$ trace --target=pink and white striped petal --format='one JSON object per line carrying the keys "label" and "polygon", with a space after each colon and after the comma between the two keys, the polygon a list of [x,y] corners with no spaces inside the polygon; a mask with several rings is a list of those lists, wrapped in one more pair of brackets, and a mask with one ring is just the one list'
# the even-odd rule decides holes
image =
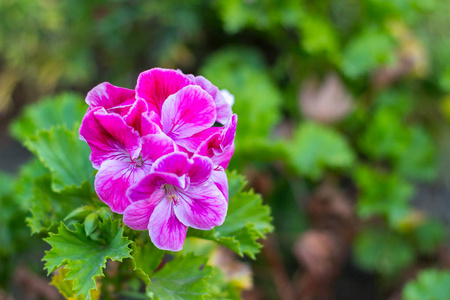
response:
{"label": "pink and white striped petal", "polygon": [[176,190],[178,200],[174,207],[175,213],[178,219],[186,226],[203,230],[209,230],[216,226],[220,226],[224,222],[228,207],[228,203],[222,193],[211,180],[209,180],[200,186],[191,186],[185,191]]}
{"label": "pink and white striped petal", "polygon": [[162,107],[161,117],[163,132],[174,140],[191,136],[210,127],[214,124],[216,118],[215,105],[213,100],[209,94],[197,86],[187,86],[168,98],[164,103]]}
{"label": "pink and white striped petal", "polygon": [[161,199],[156,201],[142,200],[132,203],[125,209],[123,217],[123,221],[126,225],[132,229],[137,230],[147,230],[150,218],[156,206]]}
{"label": "pink and white striped petal", "polygon": [[174,211],[173,204],[167,197],[164,197],[156,207],[151,216],[148,225],[149,235],[152,241],[159,249],[171,251],[181,251],[186,237],[187,227],[179,221]]}
{"label": "pink and white striped petal", "polygon": [[107,82],[103,82],[98,85],[88,92],[87,96],[85,100],[90,107],[91,108],[102,107],[106,109],[117,107],[131,106],[134,101],[135,95],[135,91],[128,89],[115,86]]}
{"label": "pink and white striped petal", "polygon": [[99,169],[101,165],[104,161],[112,159],[119,160],[132,160],[138,157],[141,147],[139,140],[139,135],[132,127],[128,126],[122,118],[116,114],[108,114],[104,108],[91,109],[85,116],[80,127],[80,137],[88,143],[92,151],[90,159],[93,164],[94,168]]}
{"label": "pink and white striped petal", "polygon": [[148,103],[149,109],[154,111],[160,115],[163,104],[170,95],[174,94],[184,87],[191,84],[188,78],[174,70],[158,68],[153,68],[140,74],[137,80],[136,91],[136,97],[144,100]]}
{"label": "pink and white striped petal", "polygon": [[110,207],[112,211],[119,213],[123,213],[126,208],[131,203],[126,194],[128,189],[137,182],[141,180],[150,170],[149,166],[136,167],[130,160],[121,161],[119,160],[109,160],[104,162],[103,162],[95,178],[95,189],[100,199]]}

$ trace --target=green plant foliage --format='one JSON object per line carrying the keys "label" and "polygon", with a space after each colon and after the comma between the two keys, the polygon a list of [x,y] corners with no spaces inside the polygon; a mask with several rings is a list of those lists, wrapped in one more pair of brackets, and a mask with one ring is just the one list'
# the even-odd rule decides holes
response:
{"label": "green plant foliage", "polygon": [[13,176],[0,172],[0,184],[1,182],[0,194],[0,258],[13,254],[17,250],[14,241],[18,241],[21,234],[19,236],[19,231],[14,229],[22,229],[18,225],[23,222],[23,219],[25,215],[25,210],[17,207],[13,197],[14,193],[14,186],[15,182]]}
{"label": "green plant foliage", "polygon": [[385,230],[377,229],[365,229],[357,237],[354,246],[355,259],[358,265],[369,271],[375,271],[387,276],[391,276],[396,275],[403,270],[414,260],[415,256],[414,249],[408,240],[401,236]]}
{"label": "green plant foliage", "polygon": [[64,264],[64,268],[69,270],[66,277],[69,280],[73,280],[73,287],[77,295],[83,295],[87,297],[92,289],[96,289],[96,277],[103,276],[103,270],[108,259],[117,261],[121,261],[125,258],[129,258],[131,250],[129,247],[130,242],[127,238],[123,237],[123,231],[119,220],[111,221],[111,219],[99,223],[99,228],[100,236],[95,240],[85,235],[85,229],[83,224],[75,224],[75,231],[71,230],[61,223],[57,234],[51,234],[45,241],[53,247],[44,256],[45,268],[49,274]]}
{"label": "green plant foliage", "polygon": [[355,180],[360,190],[359,199],[357,205],[357,212],[360,217],[364,219],[376,216],[381,216],[385,218],[392,227],[396,228],[401,220],[410,212],[409,201],[414,191],[413,186],[395,174],[390,174],[383,171],[372,169],[366,166],[359,166],[355,172]]}
{"label": "green plant foliage", "polygon": [[403,300],[445,300],[449,298],[450,292],[450,272],[442,270],[428,269],[420,272],[416,280],[408,283],[403,290]]}
{"label": "green plant foliage", "polygon": [[13,136],[22,141],[36,134],[38,130],[49,130],[56,125],[63,125],[67,128],[73,128],[73,126],[81,121],[86,111],[86,106],[83,99],[80,95],[68,93],[64,93],[56,96],[43,99],[37,104],[33,105],[27,107],[19,118],[15,120],[11,127],[11,132]]}
{"label": "green plant foliage", "polygon": [[52,188],[57,192],[61,191],[67,188],[72,188],[80,187],[84,182],[92,179],[93,168],[89,159],[90,151],[89,146],[78,138],[78,125],[72,131],[61,126],[57,126],[48,131],[44,130],[39,131],[36,135],[29,138],[25,143],[28,149],[33,152],[52,173]]}
{"label": "green plant foliage", "polygon": [[351,40],[344,50],[343,53],[342,70],[344,74],[351,78],[356,78],[363,75],[366,75],[378,67],[395,63],[395,43],[391,36],[383,30],[376,28],[366,28]]}
{"label": "green plant foliage", "polygon": [[[377,100],[377,109],[370,120],[370,125],[361,137],[360,141],[361,149],[368,155],[375,159],[381,160],[386,159],[390,161],[401,175],[411,179],[420,180],[431,180],[435,178],[437,166],[436,161],[436,146],[427,130],[422,126],[405,124],[405,120],[411,107],[411,96],[404,93],[391,91],[380,95]],[[376,147],[374,147],[374,141],[376,141]]]}
{"label": "green plant foliage", "polygon": [[302,175],[309,177],[313,179],[319,179],[322,175],[325,168],[347,168],[351,167],[354,161],[354,155],[350,147],[344,137],[332,129],[312,122],[307,122],[301,124],[296,130],[292,141],[289,147],[289,157],[292,164],[296,171]]}
{"label": "green plant foliage", "polygon": [[146,285],[150,283],[150,277],[149,277],[160,264],[164,256],[164,251],[157,248],[152,243],[146,242],[139,240],[135,240],[132,244],[132,250],[133,248],[132,256],[134,269],[140,271],[140,276]]}
{"label": "green plant foliage", "polygon": [[[241,49],[237,48],[232,48],[218,52],[211,56],[202,68],[200,73],[221,89],[226,89],[234,95],[236,100],[232,110],[239,115],[238,126],[236,134],[236,153],[238,156],[247,153],[251,153],[251,155],[257,155],[255,149],[261,146],[269,147],[272,143],[268,143],[268,138],[271,131],[280,118],[279,110],[278,108],[282,99],[281,95],[267,71],[263,60],[261,56],[257,51],[245,48]],[[230,77],[226,74],[234,74]],[[266,151],[260,151],[260,155]]]}
{"label": "green plant foliage", "polygon": [[[66,277],[69,272],[70,271],[64,268],[60,268],[58,271],[58,274],[52,275],[52,279],[50,284],[56,287],[61,294],[67,299],[74,300],[84,300],[87,298],[82,295],[77,296],[73,286],[73,280],[68,280]],[[99,299],[100,294],[100,290],[91,290],[89,295],[89,299],[94,300]]]}
{"label": "green plant foliage", "polygon": [[190,299],[188,300],[203,299],[209,292],[209,287],[207,279],[212,276],[212,267],[206,265],[206,258],[199,256],[194,256],[192,253],[185,256],[180,256],[169,262],[167,264],[163,269],[154,273],[151,277],[151,282],[147,287],[147,294],[153,299],[165,300]]}
{"label": "green plant foliage", "polygon": [[445,226],[440,222],[436,220],[430,219],[421,224],[415,229],[414,234],[414,240],[417,247],[420,253],[431,255],[444,241],[448,234]]}
{"label": "green plant foliage", "polygon": [[257,240],[265,238],[266,234],[274,229],[271,224],[270,210],[269,207],[262,204],[261,196],[252,191],[244,192],[242,190],[245,185],[243,177],[234,172],[228,174],[230,185],[229,204],[227,216],[224,223],[220,226],[216,227],[212,230],[208,231],[197,230],[190,228],[187,235],[198,237],[215,241],[229,248],[241,256],[245,254],[254,259],[259,250],[262,246]]}
{"label": "green plant foliage", "polygon": [[327,57],[331,62],[339,63],[340,58],[339,43],[335,30],[328,20],[318,16],[312,16],[311,14],[307,14],[300,20],[301,34],[301,41],[303,49],[307,52],[313,54],[321,54]]}
{"label": "green plant foliage", "polygon": [[32,215],[27,218],[27,223],[30,228],[32,233],[44,233],[48,231],[53,231],[54,229],[67,214],[90,199],[91,193],[90,187],[87,183],[82,186],[80,190],[74,191],[66,190],[59,193],[54,192],[51,186],[51,179],[50,175],[45,175],[32,182],[33,186],[33,195],[31,199],[29,209]]}

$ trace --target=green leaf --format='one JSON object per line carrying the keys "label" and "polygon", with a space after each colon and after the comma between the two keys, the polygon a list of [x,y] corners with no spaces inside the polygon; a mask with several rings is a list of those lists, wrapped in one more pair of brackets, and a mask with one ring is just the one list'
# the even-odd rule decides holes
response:
{"label": "green leaf", "polygon": [[63,219],[75,209],[81,205],[89,202],[92,196],[91,188],[86,181],[79,190],[65,190],[59,193],[54,192],[51,187],[51,176],[48,174],[34,180],[31,184],[33,185],[33,194],[30,200],[28,209],[30,210],[31,214],[27,219],[27,223],[30,228],[32,233],[38,233],[52,231],[54,227],[58,226],[59,222]]}
{"label": "green leaf", "polygon": [[92,289],[96,289],[96,277],[103,276],[103,270],[106,264],[107,259],[118,261],[131,257],[130,252],[132,250],[128,247],[131,242],[123,236],[123,228],[121,227],[120,220],[106,220],[99,224],[100,235],[98,239],[94,240],[86,236],[84,226],[80,224],[74,224],[75,230],[73,231],[68,228],[62,222],[57,234],[51,234],[45,241],[51,245],[51,250],[47,251],[43,260],[46,261],[45,266],[49,274],[64,264],[69,271],[66,278],[73,281],[73,289],[77,292],[77,296],[82,295],[86,297]]}
{"label": "green leaf", "polygon": [[351,40],[343,52],[342,70],[344,74],[351,78],[355,78],[367,74],[376,68],[385,65],[391,64],[395,62],[395,43],[391,36],[381,29],[373,28],[366,28]]}
{"label": "green leaf", "polygon": [[338,62],[340,58],[339,47],[339,42],[337,33],[327,19],[319,16],[313,16],[310,14],[306,14],[303,18],[299,19],[301,31],[301,43],[306,52],[313,54],[319,54],[317,55],[325,54],[330,61],[334,62]]}
{"label": "green leaf", "polygon": [[43,99],[36,104],[27,106],[21,116],[12,123],[11,128],[11,132],[13,136],[22,141],[24,141],[28,138],[35,135],[37,131],[45,129],[45,130],[49,130],[56,125],[62,125],[68,128],[72,128],[77,123],[81,121],[86,111],[87,107],[82,97],[79,95],[69,93],[65,93],[56,96]]}
{"label": "green leaf", "polygon": [[447,235],[446,227],[442,223],[437,220],[428,219],[416,229],[415,228],[414,235],[415,243],[420,252],[426,254],[432,254],[438,247],[440,245],[444,242]]}
{"label": "green leaf", "polygon": [[409,202],[413,194],[414,190],[413,186],[401,178],[396,173],[392,174],[369,168],[368,166],[361,166],[356,169],[355,176],[355,180],[360,191],[357,207],[357,212],[360,217],[364,219],[376,216],[381,216],[385,218],[391,226],[395,227],[399,226],[402,220],[409,214],[410,210]]}
{"label": "green leaf", "polygon": [[32,204],[31,201],[33,199],[34,191],[34,181],[44,175],[50,175],[49,170],[37,159],[32,159],[21,167],[18,175],[18,179],[16,182],[14,190],[17,199],[17,203],[25,210],[28,210]]}
{"label": "green leaf", "polygon": [[354,161],[354,155],[350,147],[344,137],[332,129],[312,122],[305,122],[300,125],[294,134],[294,137],[289,147],[289,156],[291,163],[298,172],[303,175],[315,179],[320,179],[325,168],[346,168],[351,167]]}
{"label": "green leaf", "polygon": [[416,280],[407,283],[403,290],[403,300],[448,300],[450,293],[450,272],[448,271],[432,269],[430,269],[420,272]]}
{"label": "green leaf", "polygon": [[282,96],[276,85],[270,75],[260,53],[253,49],[247,48],[230,48],[218,52],[212,55],[201,69],[201,73],[220,89],[226,89],[235,96],[235,103],[232,110],[239,116],[236,140],[236,152],[238,155],[240,151],[246,151],[250,153],[256,153],[258,148],[253,147],[252,141],[258,140],[260,138],[268,144],[272,142],[267,140],[273,128],[280,118],[279,107],[282,101]]}
{"label": "green leaf", "polygon": [[53,179],[52,187],[57,192],[67,188],[80,187],[84,182],[92,179],[93,168],[89,159],[90,151],[89,146],[83,141],[79,140],[77,125],[73,130],[69,130],[61,126],[53,127],[50,131],[45,130],[39,131],[36,135],[29,138],[25,143],[26,147],[37,156],[44,165],[51,171]]}
{"label": "green leaf", "polygon": [[141,240],[136,240],[132,245],[132,257],[133,265],[134,269],[140,272],[139,276],[146,284],[150,284],[150,276],[154,271],[160,264],[164,256],[164,251],[159,249],[152,243],[147,240],[144,244]]}
{"label": "green leaf", "polygon": [[147,287],[147,293],[152,299],[169,300],[177,300],[184,299],[188,300],[203,299],[209,292],[207,280],[212,274],[212,267],[206,265],[207,257],[195,256],[192,253],[185,256],[180,256],[169,262],[159,271],[155,273],[151,277],[151,282]]}
{"label": "green leaf", "polygon": [[94,213],[91,213],[85,218],[84,223],[85,230],[86,236],[90,236],[94,231],[96,228],[97,230],[98,222],[98,215],[96,212],[92,212]]}
{"label": "green leaf", "polygon": [[[73,289],[73,280],[68,280],[66,277],[69,271],[63,267],[58,270],[58,274],[53,275],[50,284],[56,287],[61,294],[68,300],[84,300],[87,298],[80,295],[77,296],[75,291]],[[91,290],[89,297],[92,300],[96,300],[100,298],[100,290]]]}
{"label": "green leaf", "polygon": [[358,265],[363,268],[369,271],[376,271],[386,276],[396,275],[412,263],[415,257],[414,249],[410,243],[403,237],[394,233],[385,230],[371,229],[366,229],[359,234],[355,241],[354,248],[355,258]]}
{"label": "green leaf", "polygon": [[247,192],[240,191],[246,183],[244,181],[242,176],[234,172],[228,174],[230,185],[230,196],[227,216],[224,223],[220,226],[208,231],[189,229],[188,235],[198,237],[215,241],[229,248],[237,253],[241,256],[245,254],[254,259],[262,245],[258,243],[258,240],[265,237],[267,233],[273,230],[271,222],[270,210],[268,206],[263,205],[261,196],[255,193],[251,190]]}

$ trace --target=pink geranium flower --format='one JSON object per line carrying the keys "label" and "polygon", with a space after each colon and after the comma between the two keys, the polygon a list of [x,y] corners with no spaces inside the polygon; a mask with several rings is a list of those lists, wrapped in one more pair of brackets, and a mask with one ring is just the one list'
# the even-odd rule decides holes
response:
{"label": "pink geranium flower", "polygon": [[128,195],[132,203],[124,212],[124,223],[134,230],[148,230],[150,238],[157,247],[164,250],[178,251],[182,249],[188,227],[205,230],[209,230],[222,224],[227,212],[228,202],[224,195],[211,180],[211,175],[213,168],[212,162],[208,157],[194,156],[191,160],[186,153],[175,152],[159,158],[153,165],[150,173],[129,189]]}
{"label": "pink geranium flower", "polygon": [[[186,75],[179,71],[156,68],[140,73],[135,91],[114,86],[106,82],[98,85],[89,92],[86,98],[89,107],[80,127],[80,138],[86,141],[92,150],[90,158],[94,167],[98,170],[95,180],[95,189],[100,199],[108,205],[112,211],[124,214],[124,222],[133,229],[140,230],[148,229],[150,237],[156,246],[162,249],[177,251],[182,248],[188,227],[204,230],[208,230],[223,223],[228,205],[228,181],[225,171],[233,154],[237,119],[237,115],[232,115],[230,100],[204,77],[200,76]],[[222,127],[214,127],[217,122],[225,125]]]}

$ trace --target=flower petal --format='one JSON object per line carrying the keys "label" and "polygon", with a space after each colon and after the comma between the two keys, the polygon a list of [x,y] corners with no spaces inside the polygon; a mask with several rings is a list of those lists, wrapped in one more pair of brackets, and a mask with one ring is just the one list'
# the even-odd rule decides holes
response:
{"label": "flower petal", "polygon": [[231,159],[234,152],[235,147],[234,142],[236,132],[237,120],[237,116],[235,113],[223,128],[222,132],[220,134],[216,133],[209,137],[206,141],[201,144],[196,152],[196,154],[209,157],[213,162],[214,166],[220,166],[226,169]]}
{"label": "flower petal", "polygon": [[141,151],[141,157],[143,161],[147,164],[153,164],[156,160],[165,155],[174,152],[176,146],[172,139],[161,133],[162,134],[151,134],[147,135],[141,139],[142,148]]}
{"label": "flower petal", "polygon": [[188,174],[188,175],[190,179],[190,184],[193,185],[199,185],[203,183],[209,179],[211,175],[213,169],[213,165],[211,160],[209,158],[202,156],[193,156],[192,159],[193,163],[190,168]]}
{"label": "flower petal", "polygon": [[110,160],[103,162],[95,178],[95,189],[100,199],[110,207],[113,212],[122,213],[130,203],[126,193],[129,188],[145,176],[145,174],[149,172],[149,167],[136,168],[131,160],[125,161]]}
{"label": "flower petal", "polygon": [[136,97],[143,99],[148,103],[150,110],[154,110],[156,113],[161,114],[161,109],[164,102],[170,95],[174,94],[184,87],[191,84],[188,78],[174,70],[157,68],[152,69],[141,73],[138,78],[136,88]]}
{"label": "flower petal", "polygon": [[158,134],[162,133],[162,128],[161,121],[159,115],[154,112],[154,111],[144,113],[141,117],[141,136],[144,136],[150,134]]}
{"label": "flower petal", "polygon": [[203,76],[195,76],[195,84],[199,86],[209,94],[213,99],[215,103],[216,107],[217,116],[216,117],[216,121],[222,124],[224,124],[228,121],[232,114],[231,106],[226,100],[224,96],[219,89]]}
{"label": "flower petal", "polygon": [[180,251],[182,248],[186,237],[187,227],[178,220],[174,212],[173,206],[167,197],[164,197],[156,207],[151,216],[148,227],[150,237],[155,246],[163,250],[176,251]]}
{"label": "flower petal", "polygon": [[108,109],[119,106],[123,106],[126,101],[130,107],[132,103],[128,103],[130,99],[134,100],[135,95],[135,91],[128,89],[115,86],[107,82],[103,82],[95,87],[90,91],[88,93],[85,100],[88,105],[92,108],[98,107],[102,107]]}
{"label": "flower petal", "polygon": [[221,127],[210,127],[189,137],[176,139],[175,141],[177,145],[181,146],[187,150],[192,153],[196,152],[200,145],[209,138],[213,135],[217,133],[218,133],[219,135],[223,128]]}
{"label": "flower petal", "polygon": [[127,114],[127,115],[124,116],[124,119],[127,124],[132,127],[137,131],[142,134],[142,115],[148,111],[148,107],[146,102],[141,99],[137,99],[134,103]]}
{"label": "flower petal", "polygon": [[182,189],[186,188],[187,180],[186,175],[178,176],[174,174],[169,173],[157,172],[151,172],[151,173],[142,178],[142,180],[131,186],[127,193],[127,195],[131,202],[134,202],[142,200],[147,200],[155,197],[159,197],[160,193],[164,192],[163,185],[168,184],[178,187]]}
{"label": "flower petal", "polygon": [[209,230],[216,226],[220,226],[224,222],[227,212],[228,204],[223,194],[211,180],[209,180],[200,186],[191,186],[185,191],[181,191],[177,190],[178,202],[174,207],[175,213],[178,219],[185,225],[194,228],[204,230]]}
{"label": "flower petal", "polygon": [[99,169],[103,161],[112,159],[121,160],[133,159],[138,156],[141,148],[139,140],[139,135],[132,127],[128,126],[122,118],[116,114],[108,114],[104,108],[91,109],[85,116],[80,127],[80,135],[89,145],[92,151],[90,158],[93,164],[94,168]]}
{"label": "flower petal", "polygon": [[123,217],[123,221],[126,225],[132,229],[137,230],[147,230],[148,228],[149,220],[156,206],[161,199],[156,201],[143,200],[131,203],[125,210]]}
{"label": "flower petal", "polygon": [[191,136],[210,127],[214,124],[216,118],[215,105],[210,95],[197,86],[188,86],[185,87],[175,94],[170,96],[163,104],[161,116],[163,132],[173,139],[183,138]]}
{"label": "flower petal", "polygon": [[229,201],[228,182],[227,175],[223,168],[219,166],[215,169],[213,171],[211,175],[211,179],[218,188],[222,193],[224,196],[227,202]]}
{"label": "flower petal", "polygon": [[153,164],[152,168],[152,172],[162,172],[175,174],[179,177],[188,173],[192,163],[187,154],[180,152],[174,152],[164,156],[160,158]]}

